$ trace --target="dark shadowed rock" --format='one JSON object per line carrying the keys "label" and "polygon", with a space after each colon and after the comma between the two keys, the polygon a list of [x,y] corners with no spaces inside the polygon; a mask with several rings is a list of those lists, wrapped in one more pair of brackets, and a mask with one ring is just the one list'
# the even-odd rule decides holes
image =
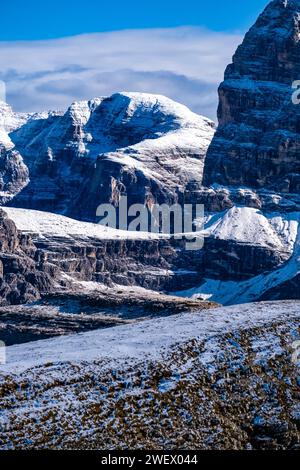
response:
{"label": "dark shadowed rock", "polygon": [[12,149],[8,149],[0,143],[0,192],[1,194],[0,199],[4,202],[8,201],[21,191],[24,187],[28,184],[29,174],[28,170],[20,154],[16,151]]}

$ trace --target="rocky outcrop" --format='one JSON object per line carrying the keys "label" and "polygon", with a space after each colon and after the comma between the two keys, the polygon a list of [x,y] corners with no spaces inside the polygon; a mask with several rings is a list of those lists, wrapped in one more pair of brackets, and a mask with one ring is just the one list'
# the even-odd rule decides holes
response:
{"label": "rocky outcrop", "polygon": [[33,304],[0,307],[0,336],[7,346],[45,339],[57,336],[64,336],[81,332],[108,328],[125,324],[132,324],[147,319],[153,319],[193,311],[197,312],[219,306],[213,302],[189,299],[172,296],[135,287],[124,287],[120,286],[111,288],[100,284],[80,282],[72,285],[72,290],[44,295],[42,300]]}
{"label": "rocky outcrop", "polygon": [[29,180],[29,173],[27,168],[20,154],[16,151],[0,143],[0,198],[3,203],[7,202],[15,196],[28,184]]}
{"label": "rocky outcrop", "polygon": [[269,189],[284,193],[300,193],[300,106],[292,103],[292,84],[294,80],[300,80],[300,0],[274,0],[267,7],[247,34],[242,44],[237,50],[233,58],[233,63],[227,67],[224,80],[219,89],[220,100],[218,112],[219,124],[218,130],[208,152],[205,164],[204,181],[206,187],[215,183],[222,185],[246,186]]}
{"label": "rocky outcrop", "polygon": [[40,298],[40,292],[49,290],[52,285],[51,274],[53,275],[53,268],[44,264],[43,262],[39,263],[35,260],[36,249],[28,236],[19,234],[13,221],[7,218],[5,212],[0,209],[0,305],[15,304],[19,304],[35,300]]}
{"label": "rocky outcrop", "polygon": [[184,241],[180,242],[173,240],[91,240],[87,242],[79,239],[71,241],[60,239],[58,243],[50,236],[47,240],[35,242],[41,254],[46,253],[47,261],[57,266],[61,272],[70,275],[73,279],[97,282],[109,285],[117,284],[131,286],[136,285],[149,289],[167,291],[175,291],[192,287],[206,277],[222,278],[240,281],[273,269],[280,265],[289,257],[288,253],[277,253],[274,249],[246,244],[240,244],[231,240],[217,240],[213,238],[207,238],[205,250],[191,251],[186,250]]}

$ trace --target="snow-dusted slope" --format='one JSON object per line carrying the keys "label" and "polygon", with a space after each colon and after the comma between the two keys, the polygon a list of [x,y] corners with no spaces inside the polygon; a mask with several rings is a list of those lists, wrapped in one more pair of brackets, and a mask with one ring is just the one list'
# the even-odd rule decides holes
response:
{"label": "snow-dusted slope", "polygon": [[181,343],[197,338],[199,340],[255,326],[262,327],[284,318],[288,321],[294,319],[299,321],[300,315],[300,307],[299,302],[283,302],[279,304],[269,302],[253,305],[253,304],[201,311],[198,315],[196,313],[179,315],[166,318],[160,318],[139,323],[115,327],[107,330],[100,330],[58,338],[8,347],[6,351],[6,364],[0,367],[0,373],[20,373],[49,363],[53,364],[71,362],[76,363],[98,361],[104,360],[104,367],[114,368],[128,360],[139,361],[145,360],[149,361],[162,358],[166,353]]}
{"label": "snow-dusted slope", "polygon": [[97,331],[7,348],[7,364],[0,366],[0,449],[143,449],[147,448],[164,449],[277,449],[296,448],[299,441],[299,409],[296,390],[299,370],[296,362],[300,360],[296,348],[299,338],[300,302],[270,302],[204,311],[200,313],[179,315]]}
{"label": "snow-dusted slope", "polygon": [[[40,145],[39,153],[50,148],[54,158],[59,156],[59,152],[65,147],[74,146],[79,155],[93,158],[110,151],[125,149],[140,144],[142,150],[152,146],[162,149],[173,145],[182,146],[179,139],[183,130],[189,130],[188,144],[198,152],[202,149],[204,154],[213,135],[214,125],[211,121],[192,112],[186,107],[163,96],[138,93],[122,93],[114,94],[109,98],[98,98],[88,101],[74,102],[65,114],[57,113],[47,113],[31,115],[27,122],[25,127],[15,126],[11,130],[19,128],[12,136],[17,147],[32,148]],[[36,134],[37,119],[40,121],[40,134]],[[52,121],[53,116],[59,118]],[[159,142],[150,142],[157,139]],[[197,141],[202,138],[202,142]]]}
{"label": "snow-dusted slope", "polygon": [[[255,243],[259,242],[262,229],[266,227],[276,229],[278,238],[281,238],[282,242],[278,243],[277,247],[278,251],[283,242],[291,253],[291,257],[280,267],[271,272],[265,273],[242,282],[230,281],[226,281],[218,279],[206,279],[201,285],[186,291],[179,291],[177,295],[198,298],[208,299],[228,305],[239,303],[256,301],[261,298],[269,291],[275,288],[279,288],[285,283],[297,278],[300,273],[300,213],[293,214],[287,214],[285,218],[273,215],[266,219],[257,227],[255,223],[248,225],[245,222],[245,216],[241,220],[240,229],[243,228],[247,231],[252,227],[253,232],[249,239],[258,236],[253,242]],[[219,230],[222,226],[228,228],[227,224],[222,224],[224,217],[219,223],[217,222],[211,226],[212,232],[220,236],[228,236],[228,231],[225,229],[225,233]],[[299,281],[295,281],[295,289],[294,297],[299,296]],[[245,208],[243,209],[249,216],[249,213],[257,213],[254,209]],[[270,243],[274,242],[274,233],[270,238]],[[235,227],[230,225],[229,230],[233,229],[235,233]],[[282,286],[282,296],[284,296],[284,289]],[[226,215],[225,222],[228,222]],[[262,216],[259,216],[260,221]]]}
{"label": "snow-dusted slope", "polygon": [[206,233],[217,239],[235,241],[239,243],[243,243],[276,248],[279,251],[288,251],[292,253],[297,235],[299,220],[299,213],[288,213],[284,214],[276,213],[265,213],[255,208],[234,206],[226,211],[208,216],[206,224]]}
{"label": "snow-dusted slope", "polygon": [[[203,158],[214,133],[213,123],[208,119],[197,115],[184,106],[162,96],[132,93],[124,93],[112,97],[113,104],[113,114],[118,116],[114,121],[114,129],[123,128],[125,143],[130,143],[123,149],[119,148],[107,154],[108,158],[138,169],[142,171],[149,171],[153,165],[153,156],[161,165],[161,171],[166,170],[177,175],[181,173],[184,182],[186,178],[201,181],[203,168]],[[158,166],[153,171],[153,176],[157,178],[161,177]],[[97,112],[87,127],[93,129],[93,120],[97,119]],[[115,143],[111,142],[106,145],[114,148]],[[105,121],[105,128],[111,123]],[[180,156],[184,157],[184,161],[179,160]],[[110,126],[105,132],[110,132]]]}

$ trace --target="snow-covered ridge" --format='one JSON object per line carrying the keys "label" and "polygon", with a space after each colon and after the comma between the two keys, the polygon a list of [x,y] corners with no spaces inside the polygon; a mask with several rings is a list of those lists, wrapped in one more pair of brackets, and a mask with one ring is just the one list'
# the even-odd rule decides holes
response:
{"label": "snow-covered ridge", "polygon": [[[55,156],[55,152],[62,146],[74,144],[82,156],[96,157],[100,154],[121,149],[143,141],[151,141],[169,135],[171,143],[179,145],[179,140],[175,141],[173,135],[186,129],[195,134],[194,138],[201,137],[205,139],[213,138],[214,126],[213,122],[192,112],[185,106],[175,102],[163,96],[140,93],[128,93],[124,92],[115,94],[108,98],[98,98],[88,101],[74,102],[64,115],[57,113],[46,113],[28,116],[27,126],[14,133],[13,139],[16,145],[28,147],[34,146],[38,143],[43,148],[47,145]],[[71,125],[76,134],[70,134],[69,143],[66,139],[67,132]],[[168,141],[159,143],[159,147],[166,146]],[[54,114],[60,119],[51,120]],[[40,129],[36,129],[38,119],[40,121],[39,125]],[[190,139],[192,145],[193,138],[191,134]],[[152,142],[148,142],[147,146],[151,146]],[[16,126],[11,130],[17,130]],[[32,136],[29,135],[32,129]]]}
{"label": "snow-covered ridge", "polygon": [[177,345],[195,338],[202,340],[215,336],[254,327],[262,327],[277,321],[299,319],[300,309],[299,302],[267,302],[258,304],[238,305],[233,307],[205,310],[198,314],[186,314],[146,321],[140,323],[127,325],[75,335],[13,346],[7,348],[7,364],[0,366],[0,371],[4,373],[18,373],[50,363],[54,364],[71,362],[76,363],[98,361],[104,360],[104,367],[111,368],[128,361],[157,360]]}
{"label": "snow-covered ridge", "polygon": [[254,208],[233,206],[234,207],[224,212],[215,214],[208,217],[206,224],[206,233],[218,239],[227,240],[232,240],[236,242],[275,248],[292,253],[297,236],[299,221],[299,213],[288,213],[284,214],[274,213],[264,213],[259,210]]}
{"label": "snow-covered ridge", "polygon": [[[219,239],[228,240],[271,248],[292,253],[297,235],[299,220],[299,213],[294,213],[282,215],[278,214],[271,214],[265,215],[256,209],[244,207],[233,207],[227,211],[206,217],[205,229],[201,232],[205,237],[210,236]],[[48,235],[67,237],[98,238],[103,239],[113,238],[156,238],[160,235],[155,234],[138,232],[128,232],[104,227],[98,224],[82,222],[57,214],[34,210],[5,207],[5,211],[14,222],[20,231],[37,235],[41,237]]]}
{"label": "snow-covered ridge", "polygon": [[28,121],[31,115],[24,113],[14,113],[11,107],[6,103],[0,101],[0,144],[4,145],[8,149],[15,147],[9,136],[9,133],[14,131],[19,128]]}
{"label": "snow-covered ridge", "polygon": [[[0,142],[11,149],[15,148],[29,170],[30,180],[23,192],[10,195],[14,206],[45,210],[75,217],[82,220],[95,221],[96,208],[101,204],[116,200],[121,189],[134,198],[136,203],[161,200],[176,201],[179,193],[183,193],[191,180],[200,185],[202,181],[204,161],[207,150],[215,131],[214,123],[210,120],[194,113],[186,107],[163,96],[140,93],[129,93],[123,92],[107,97],[102,97],[73,103],[64,114],[58,111],[24,115],[16,115],[6,103],[1,108],[3,127],[0,120]],[[6,180],[13,177],[5,175]]]}
{"label": "snow-covered ridge", "polygon": [[30,234],[41,239],[47,236],[53,236],[65,238],[69,238],[76,237],[84,239],[90,238],[106,240],[117,239],[147,239],[160,237],[160,234],[153,234],[149,233],[124,231],[105,227],[99,224],[78,221],[64,216],[48,212],[7,207],[3,208],[9,218],[15,222],[17,229],[24,233]]}
{"label": "snow-covered ridge", "polygon": [[29,120],[32,115],[29,113],[14,113],[11,107],[7,103],[0,101],[0,129],[8,133],[12,132],[20,127]]}

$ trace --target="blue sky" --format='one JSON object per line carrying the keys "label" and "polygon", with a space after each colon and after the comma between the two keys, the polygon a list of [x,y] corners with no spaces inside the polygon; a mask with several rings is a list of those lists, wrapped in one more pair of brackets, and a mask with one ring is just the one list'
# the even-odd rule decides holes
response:
{"label": "blue sky", "polygon": [[223,77],[224,71],[238,45],[242,42],[244,34],[267,4],[268,0],[154,0],[150,1],[136,0],[51,0],[45,2],[41,0],[2,0],[1,9],[0,46],[0,80],[6,84],[6,99],[16,111],[32,112],[53,109],[64,110],[74,101],[109,95],[121,91],[161,94],[186,105],[194,112],[205,115],[215,120],[218,101],[217,88]]}
{"label": "blue sky", "polygon": [[216,31],[243,31],[251,25],[258,14],[267,4],[268,0],[154,0],[150,1],[134,0],[55,0],[48,1],[33,0],[2,0],[1,15],[0,41],[29,40],[57,38],[84,33],[113,31],[123,29],[161,28],[183,26],[201,26]]}

